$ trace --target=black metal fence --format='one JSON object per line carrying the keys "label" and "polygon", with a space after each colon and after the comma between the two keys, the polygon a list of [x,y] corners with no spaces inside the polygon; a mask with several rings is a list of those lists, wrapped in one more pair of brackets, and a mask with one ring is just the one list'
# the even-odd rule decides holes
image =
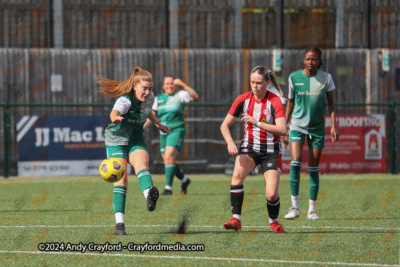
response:
{"label": "black metal fence", "polygon": [[[182,152],[178,155],[177,162],[189,173],[223,173],[225,165],[231,157],[227,151],[226,144],[220,132],[220,126],[228,111],[231,103],[190,103],[185,111],[185,118],[187,129],[187,134]],[[18,117],[26,115],[44,118],[51,116],[63,117],[80,116],[108,116],[112,105],[108,104],[23,104],[0,104],[2,111],[0,116],[2,120],[0,124],[2,145],[0,157],[1,169],[5,177],[17,175],[18,171],[18,150],[21,145],[17,140],[17,128],[16,124]],[[399,111],[400,103],[380,103],[367,105],[362,103],[341,103],[336,106],[337,115],[384,114],[386,119],[385,155],[387,172],[397,173],[400,162],[400,157],[396,157],[400,147],[400,132],[397,128],[398,117],[395,111]],[[150,158],[150,170],[154,173],[164,173],[164,165],[159,150],[159,134],[155,127],[151,126],[144,131]],[[243,130],[240,123],[235,123],[231,130],[232,136],[239,145]],[[340,135],[347,135],[346,128],[339,128]],[[35,155],[38,160],[43,155]],[[321,159],[327,162],[330,160]],[[106,157],[104,148],[104,158]]]}

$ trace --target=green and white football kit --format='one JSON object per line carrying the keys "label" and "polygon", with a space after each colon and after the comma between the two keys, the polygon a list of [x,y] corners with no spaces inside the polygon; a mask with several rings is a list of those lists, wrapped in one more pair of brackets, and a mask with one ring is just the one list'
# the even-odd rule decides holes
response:
{"label": "green and white football kit", "polygon": [[[136,99],[133,91],[128,95],[120,96],[114,104],[113,110],[118,110],[123,118],[122,122],[118,124],[109,123],[105,131],[105,139],[107,158],[123,158],[129,162],[129,154],[137,149],[141,149],[147,152],[147,148],[143,133],[143,126],[148,117],[155,99],[153,92],[147,101],[141,102]],[[125,235],[124,218],[127,188],[125,186],[115,185],[113,191],[113,207],[117,225],[115,232],[116,235]],[[140,188],[147,200],[147,207],[149,211],[155,210],[155,204],[158,198],[158,192],[157,188],[153,186],[153,182],[148,169],[135,170],[138,178]]]}
{"label": "green and white football kit", "polygon": [[169,127],[171,132],[168,136],[160,131],[160,149],[161,155],[165,153],[165,146],[171,146],[181,150],[182,148],[186,132],[185,122],[183,116],[184,108],[186,103],[190,102],[190,97],[189,93],[183,90],[181,90],[172,95],[167,95],[163,93],[157,96],[154,102],[152,109],[157,112],[161,124],[163,124]]}
{"label": "green and white football kit", "polygon": [[[167,95],[163,93],[157,96],[154,102],[152,109],[157,112],[161,124],[168,126],[171,130],[170,134],[166,135],[160,131],[160,150],[161,154],[165,154],[165,148],[168,146],[174,147],[179,151],[182,149],[186,133],[185,121],[183,115],[185,104],[190,102],[190,95],[187,91],[181,90],[172,95]],[[183,187],[187,187],[190,182],[181,169],[177,164],[165,164],[166,190],[163,194],[172,194],[172,187],[174,175],[178,177],[181,180]]]}
{"label": "green and white football kit", "polygon": [[[310,154],[313,148],[320,149],[324,149],[325,123],[324,115],[325,111],[325,99],[326,93],[336,89],[330,74],[320,70],[313,76],[308,76],[303,73],[303,70],[299,70],[290,74],[289,79],[289,90],[288,99],[294,99],[294,107],[290,125],[289,142],[295,142],[304,143],[306,138]],[[301,162],[298,160],[291,160],[290,183],[292,203],[292,207],[290,207],[289,212],[285,217],[287,219],[299,218],[299,209],[298,204]],[[315,212],[316,202],[319,189],[319,166],[309,166],[308,169],[310,177],[309,182],[309,205],[308,219],[319,219]]]}
{"label": "green and white football kit", "polygon": [[123,158],[127,160],[130,153],[137,149],[142,149],[147,151],[147,147],[145,141],[143,133],[143,126],[147,119],[151,110],[151,108],[154,102],[154,94],[151,94],[150,98],[145,102],[141,102],[135,99],[134,91],[128,95],[119,97],[114,105],[113,109],[118,110],[124,119],[118,124],[109,123],[105,131],[105,141],[108,158],[114,157]]}
{"label": "green and white football kit", "polygon": [[289,75],[289,99],[294,99],[294,108],[291,120],[289,142],[297,142],[304,143],[306,135],[308,140],[308,145],[315,148],[324,148],[325,123],[324,115],[325,107],[325,97],[326,93],[336,89],[330,74],[320,70],[318,70],[315,76],[306,76],[301,69]]}

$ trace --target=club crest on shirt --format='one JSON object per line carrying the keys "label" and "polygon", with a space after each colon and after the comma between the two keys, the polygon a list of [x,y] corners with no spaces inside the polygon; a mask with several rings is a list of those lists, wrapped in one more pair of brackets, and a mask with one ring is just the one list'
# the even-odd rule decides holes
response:
{"label": "club crest on shirt", "polygon": [[268,115],[270,114],[270,110],[267,108],[263,110],[263,114],[267,116]]}

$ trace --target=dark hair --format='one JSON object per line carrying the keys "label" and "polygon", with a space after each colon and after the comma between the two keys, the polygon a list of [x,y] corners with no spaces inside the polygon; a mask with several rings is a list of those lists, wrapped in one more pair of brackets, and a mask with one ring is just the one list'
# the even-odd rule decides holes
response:
{"label": "dark hair", "polygon": [[163,82],[164,83],[165,78],[173,78],[174,81],[175,79],[176,78],[172,75],[166,75],[165,77],[164,75]]}
{"label": "dark hair", "polygon": [[[271,80],[271,81],[274,87],[278,90],[282,97],[283,97],[283,93],[278,83],[275,75],[272,70],[270,70],[262,66],[256,66],[251,72],[251,74],[256,73],[262,75],[266,82],[267,81]],[[286,101],[285,97],[284,100]]]}
{"label": "dark hair", "polygon": [[308,52],[312,51],[316,53],[318,57],[319,62],[320,60],[320,65],[317,67],[320,68],[320,67],[324,68],[323,63],[321,57],[322,53],[320,49],[317,47],[308,47],[310,48],[306,48],[304,54],[304,58]]}

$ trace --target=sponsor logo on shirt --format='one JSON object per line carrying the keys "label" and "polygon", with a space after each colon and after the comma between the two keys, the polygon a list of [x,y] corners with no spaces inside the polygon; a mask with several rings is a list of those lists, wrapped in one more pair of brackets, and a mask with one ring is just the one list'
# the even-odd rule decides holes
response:
{"label": "sponsor logo on shirt", "polygon": [[128,119],[127,122],[132,123],[143,123],[147,121],[147,117],[146,119],[141,119],[143,120],[138,119],[134,120],[136,119]]}
{"label": "sponsor logo on shirt", "polygon": [[306,91],[307,92],[298,92],[298,95],[301,96],[308,95],[306,96],[313,95],[320,95],[321,92],[319,91],[310,92]]}
{"label": "sponsor logo on shirt", "polygon": [[295,85],[304,85],[304,83],[295,83]]}

